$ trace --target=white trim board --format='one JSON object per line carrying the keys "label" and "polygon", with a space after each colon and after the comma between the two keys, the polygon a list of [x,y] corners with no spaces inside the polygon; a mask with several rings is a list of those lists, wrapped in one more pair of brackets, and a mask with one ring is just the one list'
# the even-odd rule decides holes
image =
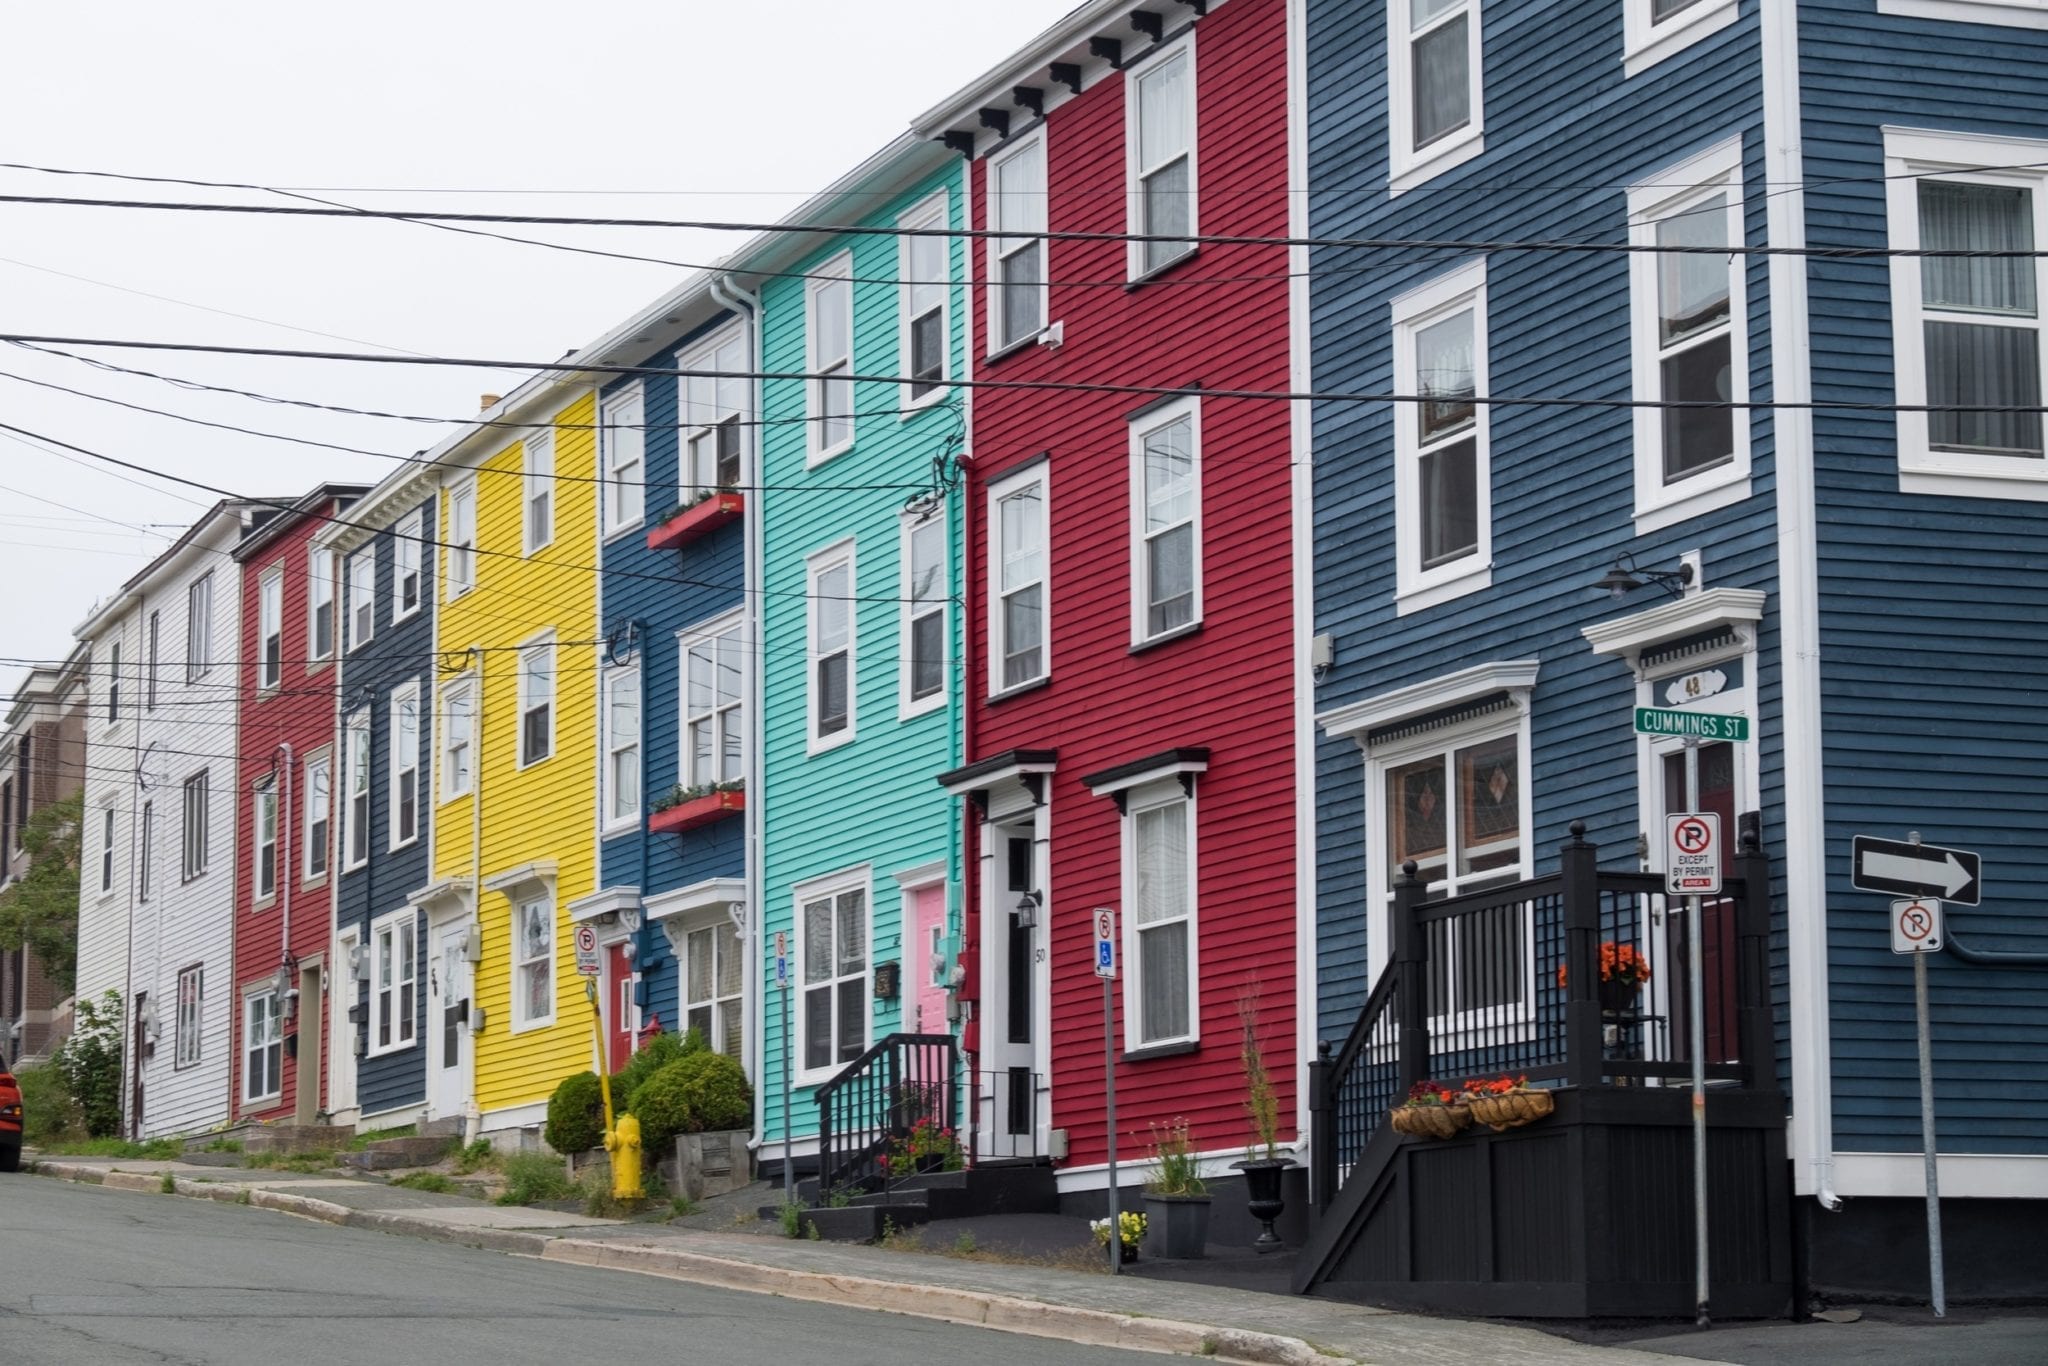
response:
{"label": "white trim board", "polygon": [[[2048,1155],[2006,1155],[1940,1154],[1937,1159],[1940,1194],[1944,1199],[1973,1198],[2048,1199]],[[1917,1200],[1924,1197],[1924,1156],[1920,1153],[1837,1153],[1833,1154],[1834,1190],[1841,1196],[1908,1198]]]}
{"label": "white trim board", "polygon": [[1501,691],[1525,694],[1534,687],[1540,667],[1538,659],[1517,661],[1491,662],[1406,686],[1318,714],[1315,719],[1327,735],[1360,737],[1377,726],[1424,713],[1450,708]]}

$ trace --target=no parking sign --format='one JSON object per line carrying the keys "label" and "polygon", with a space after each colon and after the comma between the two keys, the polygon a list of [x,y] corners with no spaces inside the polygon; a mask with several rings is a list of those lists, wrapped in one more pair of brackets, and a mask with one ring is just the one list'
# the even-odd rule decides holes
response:
{"label": "no parking sign", "polygon": [[1719,814],[1709,812],[1672,814],[1667,817],[1666,863],[1667,867],[1667,892],[1676,895],[1714,895],[1721,891],[1721,835]]}

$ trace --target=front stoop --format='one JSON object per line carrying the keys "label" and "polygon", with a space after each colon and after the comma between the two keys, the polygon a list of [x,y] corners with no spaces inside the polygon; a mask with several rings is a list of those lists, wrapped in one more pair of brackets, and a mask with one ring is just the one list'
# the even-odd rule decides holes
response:
{"label": "front stoop", "polygon": [[423,1136],[373,1140],[361,1151],[340,1154],[339,1165],[345,1168],[373,1172],[433,1165],[447,1157],[458,1145],[458,1139],[444,1136]]}
{"label": "front stoop", "polygon": [[[845,1206],[818,1205],[814,1181],[804,1183],[799,1192],[808,1202],[799,1219],[816,1227],[818,1238],[836,1241],[870,1242],[878,1240],[891,1228],[902,1229],[936,1220],[967,1218],[996,1214],[1059,1213],[1057,1180],[1049,1165],[982,1166],[955,1172],[924,1173],[900,1179],[888,1191],[854,1195]],[[764,1206],[761,1217],[774,1219],[780,1211]],[[800,1224],[805,1237],[810,1232]]]}

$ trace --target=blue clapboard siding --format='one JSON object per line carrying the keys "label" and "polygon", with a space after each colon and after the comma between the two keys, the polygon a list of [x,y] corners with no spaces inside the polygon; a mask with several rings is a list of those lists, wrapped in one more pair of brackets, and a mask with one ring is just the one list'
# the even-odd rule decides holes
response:
{"label": "blue clapboard siding", "polygon": [[[1491,432],[1493,586],[1405,617],[1395,613],[1393,418],[1389,404],[1328,400],[1315,408],[1314,630],[1336,636],[1336,663],[1317,688],[1318,712],[1489,661],[1538,658],[1543,666],[1532,697],[1530,795],[1536,868],[1548,872],[1572,820],[1584,819],[1607,867],[1637,867],[1636,745],[1628,724],[1635,683],[1621,663],[1593,655],[1579,631],[1590,623],[1655,605],[1655,589],[1614,604],[1588,591],[1618,551],[1670,568],[1682,552],[1703,550],[1709,585],[1775,590],[1772,419],[1761,411],[1751,420],[1751,499],[1638,538],[1632,525],[1632,417],[1622,407],[1494,407]],[[1309,4],[1309,169],[1314,236],[1476,241],[1627,240],[1626,186],[1732,135],[1742,135],[1748,238],[1763,241],[1765,197],[1755,6],[1745,3],[1737,23],[1635,78],[1624,78],[1620,5],[1484,5],[1485,154],[1398,197],[1388,197],[1385,5]],[[1622,400],[1631,397],[1628,266],[1624,255],[1500,249],[1487,253],[1490,387],[1495,394]],[[1353,739],[1319,739],[1316,764],[1319,1023],[1323,1038],[1342,1039],[1367,991],[1368,910],[1381,889],[1368,887],[1363,753]],[[1311,341],[1315,387],[1322,392],[1383,393],[1394,389],[1389,299],[1473,259],[1471,250],[1314,248]],[[1765,260],[1748,268],[1751,395],[1770,396]],[[1766,727],[1761,761],[1767,849],[1780,858],[1781,747]],[[1768,713],[1779,689],[1774,628],[1760,638],[1759,702]]]}
{"label": "blue clapboard siding", "polygon": [[[617,380],[604,389],[606,397],[641,383],[646,424],[644,524],[609,540],[603,548],[602,610],[607,638],[620,639],[629,627],[637,627],[641,676],[643,809],[679,783],[682,686],[678,633],[739,608],[743,600],[745,523],[741,518],[676,549],[650,550],[645,536],[677,502],[680,479],[679,380],[669,374]],[[600,887],[639,887],[644,898],[713,878],[745,876],[745,818],[734,817],[684,833],[646,833],[644,815],[640,830],[605,838],[600,846]],[[642,1019],[658,1016],[665,1031],[681,1029],[680,964],[662,928],[647,924],[641,932],[637,959],[644,991]],[[679,341],[635,362],[654,368],[673,368],[677,354],[734,322],[725,313]],[[747,490],[748,516],[758,516],[759,492]]]}
{"label": "blue clapboard siding", "polygon": [[[439,525],[434,495],[423,500],[395,511],[368,544],[376,551],[374,627],[371,641],[345,655],[339,722],[364,709],[369,710],[372,764],[370,788],[370,857],[362,867],[339,873],[336,913],[337,930],[357,929],[359,943],[368,943],[370,922],[408,904],[410,895],[430,881],[431,817],[435,805],[424,792],[433,772],[437,676],[433,660],[434,616],[442,587],[431,568],[439,557],[428,554],[420,611],[393,625],[394,525],[418,509],[426,529]],[[391,692],[412,681],[420,684],[421,714],[419,768],[424,793],[418,805],[422,837],[402,850],[388,849],[391,747]],[[417,991],[414,1046],[378,1056],[358,1056],[357,1099],[365,1116],[423,1101],[425,1093],[425,991]],[[336,839],[333,867],[345,870],[345,753],[338,747],[331,772]],[[345,569],[338,593],[338,633],[351,616]],[[424,916],[416,916],[417,962],[426,962]],[[355,1004],[367,1005],[367,982],[352,985]],[[356,1035],[365,1035],[366,1023],[352,1026]]]}
{"label": "blue clapboard siding", "polygon": [[[1827,797],[1830,995],[1837,1149],[1917,1152],[1920,1143],[1910,967],[1890,952],[1884,899],[1848,887],[1851,836],[1920,830],[1928,841],[1982,850],[1986,870],[1984,907],[1950,910],[1949,928],[1979,947],[2048,952],[2048,722],[2048,516],[2040,503],[1899,493],[1893,416],[1885,411],[1823,411],[1816,417]],[[1804,137],[1811,242],[1815,245],[1886,246],[1882,125],[2040,138],[2048,162],[2048,33],[2024,28],[1880,17],[1869,0],[1808,0],[1802,5]],[[1942,953],[1929,962],[1942,1147],[1984,1153],[2048,1153],[2048,971],[1979,968]],[[1816,399],[1890,403],[1894,396],[1888,262],[1814,260],[1811,271]]]}

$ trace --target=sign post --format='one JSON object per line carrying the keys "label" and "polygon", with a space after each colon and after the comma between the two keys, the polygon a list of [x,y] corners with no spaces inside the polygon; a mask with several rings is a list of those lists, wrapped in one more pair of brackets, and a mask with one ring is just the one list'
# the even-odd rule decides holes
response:
{"label": "sign post", "polygon": [[784,1138],[783,1182],[786,1205],[795,1203],[793,1172],[792,1136],[790,1127],[791,1085],[790,1071],[791,1045],[789,1025],[789,981],[786,932],[778,931],[775,936],[775,979],[778,992],[779,1025],[783,1048],[782,1085],[782,1110]]}
{"label": "sign post", "polygon": [[1929,1253],[1931,1303],[1935,1317],[1945,1318],[1945,1274],[1942,1245],[1927,973],[1927,956],[1939,950],[1942,938],[1941,901],[1932,899],[1911,898],[1892,901],[1890,918],[1893,952],[1912,956],[1923,1144],[1924,1179]]}
{"label": "sign post", "polygon": [[1108,1236],[1107,1248],[1111,1275],[1120,1275],[1122,1257],[1122,1236],[1120,1220],[1118,1178],[1114,1019],[1114,983],[1117,973],[1114,910],[1098,907],[1093,913],[1094,940],[1093,971],[1102,980],[1105,1056],[1105,1080],[1107,1139]]}

